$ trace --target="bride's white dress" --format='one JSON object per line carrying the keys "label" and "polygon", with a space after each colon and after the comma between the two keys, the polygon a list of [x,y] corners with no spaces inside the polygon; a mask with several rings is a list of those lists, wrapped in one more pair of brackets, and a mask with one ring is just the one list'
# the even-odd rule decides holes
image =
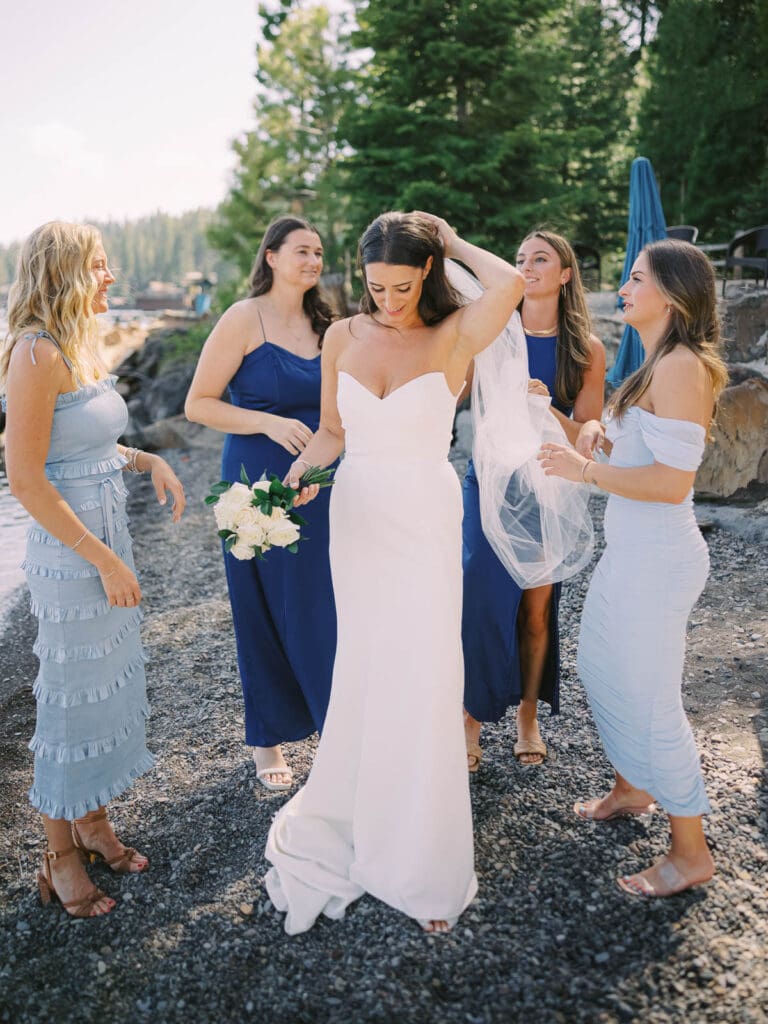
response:
{"label": "bride's white dress", "polygon": [[447,459],[456,400],[441,372],[422,374],[380,399],[349,374],[339,373],[338,405],[346,434],[346,452],[332,492],[330,553],[338,620],[338,644],[329,709],[314,764],[306,785],[278,812],[269,834],[265,855],[273,865],[265,878],[269,895],[276,908],[287,912],[285,928],[290,935],[308,930],[320,913],[340,919],[349,903],[367,892],[415,919],[455,921],[476,893],[471,814],[462,714],[463,668],[461,645],[461,494],[457,476]]}

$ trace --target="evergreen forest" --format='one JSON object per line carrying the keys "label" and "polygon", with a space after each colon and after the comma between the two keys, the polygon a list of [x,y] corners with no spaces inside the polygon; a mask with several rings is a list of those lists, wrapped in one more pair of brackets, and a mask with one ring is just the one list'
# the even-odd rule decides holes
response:
{"label": "evergreen forest", "polygon": [[[159,213],[135,222],[99,224],[121,283],[115,292],[131,296],[153,279],[176,281],[192,269],[230,281],[246,276],[267,223],[279,213],[293,212],[309,218],[323,235],[328,271],[349,274],[357,237],[366,224],[384,209],[425,209],[444,216],[466,237],[511,258],[524,234],[536,226],[548,226],[603,253],[605,274],[615,284],[623,260],[630,165],[635,156],[648,156],[655,169],[668,224],[695,224],[702,242],[726,242],[736,231],[768,222],[768,4],[761,0],[350,0],[329,5],[304,0],[263,0],[258,9],[259,41],[255,46],[253,120],[234,144],[236,166],[228,195],[216,210],[195,210],[178,218]],[[0,286],[13,278],[14,247],[0,248]]]}

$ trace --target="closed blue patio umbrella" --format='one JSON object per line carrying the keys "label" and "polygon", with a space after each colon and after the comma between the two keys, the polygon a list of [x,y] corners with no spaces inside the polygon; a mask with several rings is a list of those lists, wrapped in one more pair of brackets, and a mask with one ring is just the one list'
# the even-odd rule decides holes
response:
{"label": "closed blue patio umbrella", "polygon": [[[652,166],[648,158],[638,157],[632,162],[629,193],[628,237],[625,262],[621,278],[622,284],[628,279],[635,260],[641,249],[648,243],[666,238],[666,223]],[[639,336],[633,327],[626,325],[614,364],[608,375],[609,382],[616,387],[642,364],[644,353]],[[619,308],[623,308],[623,300],[619,298],[617,304]]]}

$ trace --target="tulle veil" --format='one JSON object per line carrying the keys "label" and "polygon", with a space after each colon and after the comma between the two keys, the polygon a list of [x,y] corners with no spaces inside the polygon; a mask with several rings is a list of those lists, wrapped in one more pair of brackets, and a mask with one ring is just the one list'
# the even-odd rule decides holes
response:
{"label": "tulle veil", "polygon": [[[588,487],[545,475],[536,457],[541,445],[550,442],[569,444],[561,425],[549,412],[550,398],[527,393],[529,376],[526,342],[519,313],[515,312],[498,338],[474,359],[471,407],[474,436],[472,456],[479,487],[481,520],[484,534],[503,565],[521,588],[527,589],[568,579],[587,565],[594,547],[593,527],[588,508]],[[484,291],[478,280],[453,261],[446,260],[446,271],[451,284],[470,302]]]}

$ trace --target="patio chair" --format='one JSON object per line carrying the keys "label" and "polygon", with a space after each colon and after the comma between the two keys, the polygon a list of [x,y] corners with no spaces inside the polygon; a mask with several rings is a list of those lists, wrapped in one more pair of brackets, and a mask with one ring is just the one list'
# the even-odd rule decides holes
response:
{"label": "patio chair", "polygon": [[601,286],[601,259],[599,251],[594,247],[581,243],[575,242],[573,246],[584,285],[592,290],[599,291]]}
{"label": "patio chair", "polygon": [[678,226],[667,227],[667,237],[684,241],[695,244],[698,236],[698,228],[691,225],[676,225]]}
{"label": "patio chair", "polygon": [[763,277],[763,287],[768,288],[768,225],[762,225],[736,234],[729,242],[723,266],[723,286],[722,293],[724,297],[729,268],[739,268],[743,270],[753,270]]}

